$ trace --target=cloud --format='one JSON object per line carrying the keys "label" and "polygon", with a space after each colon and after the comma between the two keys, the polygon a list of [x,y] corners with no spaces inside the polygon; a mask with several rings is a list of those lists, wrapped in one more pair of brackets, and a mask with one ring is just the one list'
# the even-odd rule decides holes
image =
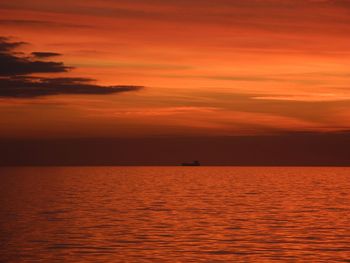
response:
{"label": "cloud", "polygon": [[[177,106],[173,107],[167,107],[159,108],[161,107],[151,108],[133,109],[118,111],[113,110],[111,113],[112,115],[122,117],[132,116],[155,117],[169,116],[180,115],[191,115],[195,113],[203,113],[205,114],[215,112],[218,110],[216,107],[208,107],[188,106]],[[96,113],[99,113],[97,109],[97,111],[95,110]],[[109,113],[105,110],[104,111],[105,113]]]}
{"label": "cloud", "polygon": [[49,58],[55,56],[59,56],[59,53],[47,52],[32,52],[32,57],[21,55],[12,51],[25,43],[23,42],[11,42],[8,38],[0,37],[0,97],[17,98],[29,98],[42,96],[68,94],[109,94],[121,92],[132,91],[141,89],[141,86],[129,86],[125,85],[121,86],[102,86],[94,84],[93,79],[85,78],[54,78],[36,77],[32,74],[41,73],[63,73],[73,69],[60,62],[42,61],[37,59]]}
{"label": "cloud", "polygon": [[348,94],[326,93],[319,93],[315,94],[309,93],[311,94],[303,93],[305,94],[284,95],[278,96],[280,95],[270,96],[261,96],[253,97],[253,99],[260,100],[275,101],[273,100],[280,101],[294,101],[299,102],[297,101],[306,102],[331,102],[348,101],[350,100],[350,96]]}
{"label": "cloud", "polygon": [[60,53],[50,52],[33,52],[31,53],[34,57],[39,58],[46,58],[60,56],[62,55]]}
{"label": "cloud", "polygon": [[48,62],[36,60],[32,60],[31,58],[24,56],[20,56],[16,53],[11,52],[18,47],[24,44],[24,42],[12,42],[4,37],[0,37],[0,76],[12,76],[25,75],[37,73],[55,73],[66,72],[71,68],[66,66],[61,62]]}
{"label": "cloud", "polygon": [[9,26],[14,26],[29,27],[33,28],[34,27],[44,27],[57,28],[61,27],[66,28],[91,28],[94,26],[81,24],[64,23],[51,21],[44,20],[40,20],[20,19],[0,19],[0,25]]}
{"label": "cloud", "polygon": [[69,94],[73,95],[84,94],[92,94],[101,95],[138,90],[142,87],[132,86],[103,86],[92,84],[90,80],[82,78],[41,78],[14,77],[0,79],[0,97],[4,97],[27,98],[43,96]]}
{"label": "cloud", "polygon": [[281,76],[275,75],[277,76],[270,75],[272,76],[266,75],[268,76],[260,75],[182,75],[178,74],[166,75],[162,74],[161,77],[168,78],[191,79],[203,79],[223,81],[242,82],[283,82],[307,84],[310,85],[314,84],[318,84],[321,82],[320,81],[312,79],[302,78],[286,78],[285,76]]}
{"label": "cloud", "polygon": [[0,35],[0,54],[3,53],[10,51],[22,45],[27,44],[24,42],[9,42],[9,40],[5,37],[1,37]]}
{"label": "cloud", "polygon": [[0,76],[15,76],[32,74],[37,73],[59,73],[66,72],[71,68],[66,66],[61,62],[49,62],[30,60],[29,58],[16,56],[16,55],[5,53],[0,53]]}

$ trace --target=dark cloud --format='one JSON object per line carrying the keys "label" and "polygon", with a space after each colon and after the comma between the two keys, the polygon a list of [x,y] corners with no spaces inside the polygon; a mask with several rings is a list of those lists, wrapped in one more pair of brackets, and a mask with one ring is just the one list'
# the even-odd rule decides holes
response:
{"label": "dark cloud", "polygon": [[0,53],[0,76],[12,76],[25,75],[37,73],[55,73],[66,72],[71,68],[66,66],[61,62],[48,62],[31,60],[30,58],[15,56],[17,55],[6,53]]}
{"label": "dark cloud", "polygon": [[61,62],[42,61],[36,59],[48,58],[60,55],[59,53],[47,52],[33,52],[32,57],[26,56],[13,52],[16,48],[24,44],[24,42],[11,42],[8,38],[0,37],[0,97],[27,98],[42,96],[66,94],[108,94],[138,90],[142,87],[136,86],[102,86],[94,84],[93,79],[85,78],[52,78],[36,77],[32,74],[41,73],[60,73],[70,71],[71,67],[66,66]]}
{"label": "dark cloud", "polygon": [[1,37],[0,35],[0,54],[3,53],[8,52],[22,45],[27,44],[24,42],[11,42],[5,37]]}
{"label": "dark cloud", "polygon": [[48,58],[52,57],[61,56],[61,54],[60,53],[50,52],[33,52],[31,53],[34,57],[39,58]]}
{"label": "dark cloud", "polygon": [[53,95],[72,94],[70,95],[87,94],[93,94],[100,95],[131,91],[139,90],[142,87],[132,86],[101,86],[92,83],[92,80],[83,78],[48,78],[14,77],[9,78],[0,78],[0,97],[25,98]]}
{"label": "dark cloud", "polygon": [[4,37],[0,37],[0,76],[12,76],[25,75],[37,73],[53,73],[66,72],[71,68],[66,66],[61,62],[47,62],[35,60],[25,56],[19,56],[18,53],[14,53],[13,50],[20,46],[24,44],[24,42],[12,42],[8,39]]}

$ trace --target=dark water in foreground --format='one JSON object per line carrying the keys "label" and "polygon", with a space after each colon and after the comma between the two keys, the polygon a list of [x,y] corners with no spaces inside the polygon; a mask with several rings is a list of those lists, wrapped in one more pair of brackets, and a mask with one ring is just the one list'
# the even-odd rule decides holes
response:
{"label": "dark water in foreground", "polygon": [[350,168],[272,168],[186,167],[117,167],[103,168],[0,168],[0,262],[350,262]]}

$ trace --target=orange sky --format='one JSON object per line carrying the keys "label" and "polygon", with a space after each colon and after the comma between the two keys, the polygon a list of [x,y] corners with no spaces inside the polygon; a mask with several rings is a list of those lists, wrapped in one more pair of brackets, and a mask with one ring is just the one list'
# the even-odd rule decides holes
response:
{"label": "orange sky", "polygon": [[145,86],[142,90],[106,95],[60,95],[29,98],[16,98],[0,97],[0,137],[89,137],[158,136],[270,134],[283,132],[310,131],[322,132],[345,131],[350,129],[350,33],[350,3],[345,0],[204,0],[200,1],[190,0],[77,0],[73,1],[13,0],[0,3],[0,20],[1,36],[8,37],[13,41],[24,41],[29,43],[17,49],[26,54],[34,51],[56,52],[63,55],[49,60],[60,61],[76,68],[66,73],[39,75],[53,77],[83,77],[94,78],[99,85],[130,85]]}

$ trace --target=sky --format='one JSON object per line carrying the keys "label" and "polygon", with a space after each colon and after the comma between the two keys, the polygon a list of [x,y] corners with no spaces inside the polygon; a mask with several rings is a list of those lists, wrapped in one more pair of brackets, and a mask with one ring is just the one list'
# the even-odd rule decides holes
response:
{"label": "sky", "polygon": [[14,0],[0,2],[0,139],[13,138],[111,138],[252,136],[309,133],[335,134],[347,132],[350,128],[350,2],[346,0],[201,0],[77,0],[73,1]]}

